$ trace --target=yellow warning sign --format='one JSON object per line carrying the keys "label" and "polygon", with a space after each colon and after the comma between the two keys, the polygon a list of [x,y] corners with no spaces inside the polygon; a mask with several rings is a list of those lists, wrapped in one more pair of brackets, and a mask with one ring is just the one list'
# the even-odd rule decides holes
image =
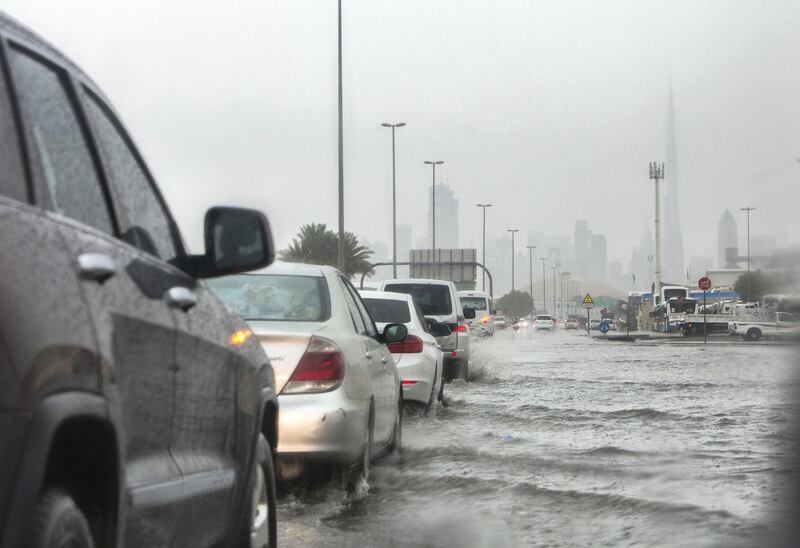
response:
{"label": "yellow warning sign", "polygon": [[594,303],[593,299],[589,293],[587,293],[584,298],[582,303],[584,308],[590,309],[594,307]]}

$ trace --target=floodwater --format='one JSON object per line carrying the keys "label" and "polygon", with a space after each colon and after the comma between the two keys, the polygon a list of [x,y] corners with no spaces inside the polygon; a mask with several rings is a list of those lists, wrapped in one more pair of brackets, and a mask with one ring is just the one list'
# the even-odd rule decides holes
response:
{"label": "floodwater", "polygon": [[764,546],[778,543],[775,523],[791,522],[797,464],[799,363],[795,346],[711,344],[707,347],[677,343],[617,343],[593,341],[576,332],[514,334],[509,329],[473,346],[472,382],[445,386],[450,406],[437,408],[429,417],[411,415],[404,418],[404,454],[374,463],[367,493],[347,498],[336,481],[317,491],[294,490],[279,500],[279,543],[283,546],[412,546],[473,547],[526,546]]}

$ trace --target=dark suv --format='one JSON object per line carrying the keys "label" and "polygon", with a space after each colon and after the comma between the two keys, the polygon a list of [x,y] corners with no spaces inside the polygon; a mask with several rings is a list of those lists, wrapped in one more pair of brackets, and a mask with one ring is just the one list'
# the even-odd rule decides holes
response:
{"label": "dark suv", "polygon": [[84,73],[50,45],[0,12],[0,387],[0,545],[10,548],[25,546],[234,546],[275,543],[274,480],[271,455],[276,441],[277,407],[272,370],[262,349],[242,320],[231,315],[200,279],[266,266],[275,256],[267,221],[259,211],[213,207],[205,216],[205,255],[187,255],[174,221],[143,160],[100,90]]}

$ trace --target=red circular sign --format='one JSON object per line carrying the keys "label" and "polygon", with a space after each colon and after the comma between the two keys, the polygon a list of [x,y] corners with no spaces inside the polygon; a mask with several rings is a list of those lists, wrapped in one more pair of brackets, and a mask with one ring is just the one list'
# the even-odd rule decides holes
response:
{"label": "red circular sign", "polygon": [[710,278],[706,277],[703,277],[699,279],[698,284],[699,288],[704,291],[710,289],[712,284]]}

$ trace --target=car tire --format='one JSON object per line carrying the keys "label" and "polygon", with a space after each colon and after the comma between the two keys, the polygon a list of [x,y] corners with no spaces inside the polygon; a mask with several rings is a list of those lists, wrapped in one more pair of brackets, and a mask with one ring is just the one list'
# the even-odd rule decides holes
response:
{"label": "car tire", "polygon": [[74,500],[67,492],[57,488],[52,488],[47,490],[41,498],[36,510],[36,520],[35,541],[33,545],[37,548],[94,548],[94,544],[87,519]]}
{"label": "car tire", "polygon": [[468,373],[469,369],[468,365],[469,365],[467,361],[461,361],[459,364],[459,369],[458,374],[459,378],[463,379],[464,381],[468,381]]}
{"label": "car tire", "polygon": [[[402,453],[402,428],[403,406],[402,392],[398,396],[398,410],[391,442],[389,448],[389,452],[398,454],[398,455]],[[428,404],[428,411],[431,405]]]}
{"label": "car tire", "polygon": [[251,548],[271,548],[277,546],[276,485],[273,460],[270,446],[264,437],[260,433],[257,445],[256,460],[256,468],[253,475],[247,503],[240,546]]}
{"label": "car tire", "polygon": [[370,419],[365,435],[365,439],[361,454],[359,461],[347,476],[346,490],[348,494],[353,494],[357,492],[359,484],[363,482],[368,484],[371,465],[371,451],[373,434],[371,426],[372,420]]}
{"label": "car tire", "polygon": [[756,328],[752,328],[747,331],[746,336],[746,340],[757,341],[761,338],[762,334],[760,330]]}

